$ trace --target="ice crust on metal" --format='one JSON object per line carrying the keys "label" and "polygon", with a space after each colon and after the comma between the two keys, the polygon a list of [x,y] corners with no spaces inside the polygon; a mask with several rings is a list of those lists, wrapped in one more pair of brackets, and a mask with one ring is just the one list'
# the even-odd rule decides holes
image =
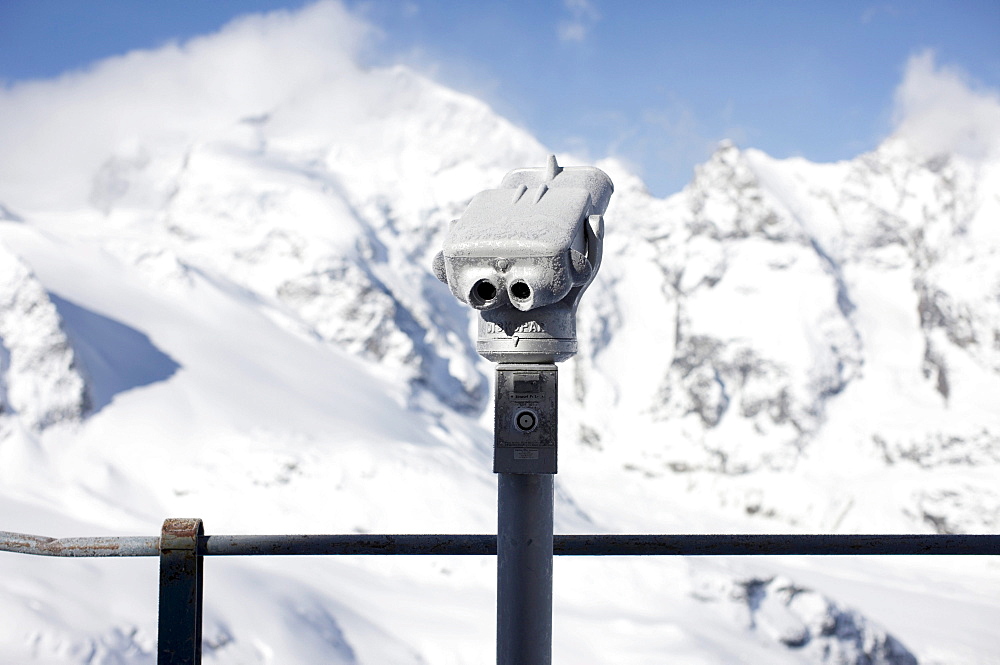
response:
{"label": "ice crust on metal", "polygon": [[520,196],[516,202],[511,202],[510,191],[502,189],[487,190],[476,195],[461,218],[451,228],[444,250],[447,257],[494,257],[507,254],[529,257],[555,256],[570,247],[582,252],[584,248],[580,227],[593,207],[590,192],[581,188],[546,189],[541,196]]}
{"label": "ice crust on metal", "polygon": [[581,295],[593,280],[600,265],[604,228],[603,216],[613,192],[613,183],[602,170],[590,166],[561,167],[552,155],[544,167],[514,169],[505,176],[499,188],[481,192],[473,198],[464,214],[450,225],[442,251],[434,258],[434,274],[448,285],[455,296],[481,312],[477,352],[493,362],[551,363],[566,360],[577,352],[575,312]]}

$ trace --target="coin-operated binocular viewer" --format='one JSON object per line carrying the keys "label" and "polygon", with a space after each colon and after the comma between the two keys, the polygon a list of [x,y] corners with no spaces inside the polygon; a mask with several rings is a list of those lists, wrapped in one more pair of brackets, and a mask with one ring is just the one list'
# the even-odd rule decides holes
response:
{"label": "coin-operated binocular viewer", "polygon": [[557,472],[557,364],[577,353],[576,316],[579,301],[600,267],[604,230],[603,216],[614,188],[606,173],[594,167],[560,167],[552,155],[545,167],[515,169],[506,175],[498,188],[477,193],[460,219],[451,222],[442,251],[434,258],[434,273],[459,299],[479,311],[477,352],[498,364],[495,397],[494,472],[498,473],[498,664],[546,665],[551,662],[553,475]]}
{"label": "coin-operated binocular viewer", "polygon": [[577,352],[576,315],[579,300],[600,267],[603,238],[603,216],[614,188],[606,173],[594,167],[560,167],[551,155],[546,167],[516,169],[505,176],[499,188],[477,193],[461,218],[451,223],[442,251],[435,257],[434,271],[458,299],[480,311],[477,352],[497,365],[495,471],[499,473],[556,473],[556,363],[568,359]]}

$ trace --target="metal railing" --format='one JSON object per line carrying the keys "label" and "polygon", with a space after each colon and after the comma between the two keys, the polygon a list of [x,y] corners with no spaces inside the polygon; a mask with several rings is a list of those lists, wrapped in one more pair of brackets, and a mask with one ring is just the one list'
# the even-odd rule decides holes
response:
{"label": "metal railing", "polygon": [[[204,570],[203,556],[348,555],[497,555],[497,536],[488,534],[426,535],[205,535],[201,519],[167,519],[159,537],[130,537],[54,538],[0,531],[0,551],[59,557],[160,557],[158,632],[158,665],[200,665]],[[628,555],[718,556],[767,555],[1000,555],[1000,535],[864,535],[717,534],[711,535],[554,535],[553,554],[567,556]]]}

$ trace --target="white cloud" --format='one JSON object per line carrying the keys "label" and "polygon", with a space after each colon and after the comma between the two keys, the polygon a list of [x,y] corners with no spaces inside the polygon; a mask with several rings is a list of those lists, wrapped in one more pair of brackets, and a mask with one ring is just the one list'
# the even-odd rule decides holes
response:
{"label": "white cloud", "polygon": [[893,18],[899,15],[899,11],[893,4],[883,3],[884,4],[873,5],[866,8],[861,15],[861,24],[868,25],[881,16]]}
{"label": "white cloud", "polygon": [[559,22],[556,31],[561,42],[583,42],[591,29],[601,17],[593,3],[589,0],[563,0],[564,9],[569,13],[569,17]]}
{"label": "white cloud", "polygon": [[978,87],[959,69],[937,65],[933,51],[925,51],[910,58],[907,64],[904,79],[895,92],[894,122],[896,135],[924,154],[956,153],[972,159],[1000,159],[1000,96],[997,91]]}
{"label": "white cloud", "polygon": [[[91,186],[89,178],[111,159],[133,159],[152,147],[160,154],[174,148],[178,150],[221,133],[247,116],[262,115],[332,79],[360,79],[356,63],[359,50],[372,39],[373,28],[346,9],[338,0],[323,0],[295,12],[281,11],[238,18],[214,34],[110,58],[51,80],[22,82],[0,90],[0,201],[17,208],[72,206],[86,200]],[[324,112],[329,123],[338,111],[335,105]],[[50,191],[40,192],[38,183],[46,183]],[[351,88],[346,84],[338,88],[348,94]]]}

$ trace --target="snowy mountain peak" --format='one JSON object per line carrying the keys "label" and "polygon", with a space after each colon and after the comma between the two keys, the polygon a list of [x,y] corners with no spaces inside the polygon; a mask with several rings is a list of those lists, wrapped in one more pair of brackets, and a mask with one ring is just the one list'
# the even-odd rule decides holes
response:
{"label": "snowy mountain peak", "polygon": [[[363,68],[354,57],[356,19],[333,1],[301,11],[248,19],[202,40],[115,59],[66,79],[1,92],[0,170],[0,505],[12,531],[155,534],[165,515],[199,515],[211,532],[491,532],[496,525],[489,387],[493,368],[474,352],[474,318],[430,272],[447,224],[512,168],[544,165],[547,149],[480,101],[443,87],[403,67]],[[580,354],[562,366],[557,520],[560,532],[978,532],[1000,528],[1000,408],[1000,168],[992,161],[910,150],[902,137],[848,162],[815,164],[722,143],[681,193],[658,200],[618,162],[599,163],[614,179],[602,270],[580,305]],[[564,626],[556,646],[572,662],[655,662],[668,652],[698,662],[913,662],[962,662],[990,662],[1000,610],[996,571],[968,561],[960,571],[927,561],[726,562],[641,561],[560,562],[556,606]],[[204,633],[218,662],[486,662],[491,656],[494,564],[480,562],[303,562],[289,570],[249,563],[217,572],[218,603]],[[65,617],[50,602],[52,569],[0,559],[17,572],[0,576],[2,613],[20,622],[0,635],[0,660],[105,658],[138,664],[150,660],[149,578],[118,588],[87,562],[67,562]],[[684,596],[685,581],[703,571],[721,592]],[[158,81],[165,96],[152,101],[140,93]],[[16,446],[15,427],[36,447]],[[920,613],[947,604],[949,617]],[[242,62],[235,78],[227,52]],[[112,600],[92,594],[98,581]]]}

